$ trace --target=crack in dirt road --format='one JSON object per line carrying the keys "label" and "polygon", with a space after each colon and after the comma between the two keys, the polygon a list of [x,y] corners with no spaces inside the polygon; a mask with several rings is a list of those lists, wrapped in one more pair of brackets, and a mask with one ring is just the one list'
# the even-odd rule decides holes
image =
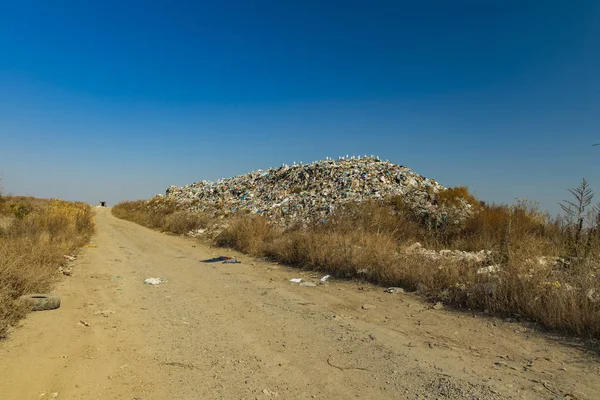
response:
{"label": "crack in dirt road", "polygon": [[[598,357],[576,341],[566,343],[525,325],[466,313],[432,309],[412,293],[387,294],[380,288],[363,283],[334,281],[314,287],[304,287],[288,282],[293,276],[310,280],[312,273],[252,259],[234,252],[211,248],[192,239],[164,235],[113,217],[108,209],[98,209],[97,221],[98,231],[92,242],[99,247],[84,249],[76,262],[74,275],[61,281],[54,290],[63,300],[58,310],[33,313],[0,346],[0,399],[268,399],[345,399],[350,398],[389,399],[549,399],[570,393],[581,399],[594,399],[600,391]],[[220,255],[236,256],[242,264],[203,263],[199,262]],[[142,284],[147,277],[161,277],[169,282],[155,286]]]}

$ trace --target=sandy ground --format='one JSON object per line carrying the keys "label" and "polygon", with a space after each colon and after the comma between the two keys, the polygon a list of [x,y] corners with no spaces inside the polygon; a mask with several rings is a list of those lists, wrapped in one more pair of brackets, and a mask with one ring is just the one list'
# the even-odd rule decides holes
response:
{"label": "sandy ground", "polygon": [[[32,313],[0,346],[0,399],[269,399],[344,399],[353,398],[376,399],[552,399],[569,394],[579,399],[600,399],[599,357],[583,343],[552,336],[524,323],[508,322],[476,314],[437,309],[412,294],[386,294],[381,288],[358,282],[331,281],[328,285],[305,287],[288,282],[294,276],[318,283],[319,276],[200,244],[195,240],[158,233],[113,217],[108,209],[98,209],[98,232],[92,242],[97,248],[86,248],[76,261],[74,276],[64,278],[54,291],[62,297],[62,306],[57,310]],[[242,264],[207,264],[199,261],[222,254],[237,256]],[[146,277],[162,277],[169,282],[156,286],[142,284]]]}

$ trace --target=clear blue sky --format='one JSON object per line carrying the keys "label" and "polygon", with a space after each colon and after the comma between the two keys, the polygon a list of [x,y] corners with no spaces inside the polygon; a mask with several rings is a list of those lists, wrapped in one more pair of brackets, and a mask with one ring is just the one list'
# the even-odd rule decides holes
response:
{"label": "clear blue sky", "polygon": [[6,192],[89,201],[147,198],[171,185],[229,176],[297,161],[308,161],[348,154],[373,154],[408,167],[447,186],[467,184],[481,199],[509,203],[515,196],[539,200],[544,208],[557,212],[557,202],[585,176],[600,193],[600,148],[590,145],[600,141],[600,2],[596,1],[353,1],[34,1],[0,1],[0,168]]}

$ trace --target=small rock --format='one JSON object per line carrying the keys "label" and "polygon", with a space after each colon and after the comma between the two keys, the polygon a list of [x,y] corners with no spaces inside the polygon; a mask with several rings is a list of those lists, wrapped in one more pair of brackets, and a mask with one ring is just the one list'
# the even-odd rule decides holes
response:
{"label": "small rock", "polygon": [[443,304],[440,302],[436,302],[432,307],[433,309],[438,310],[442,309],[443,308]]}
{"label": "small rock", "polygon": [[373,334],[369,334],[369,338],[372,340],[376,340],[376,338]]}
{"label": "small rock", "polygon": [[51,393],[50,398],[57,398],[59,394],[58,392],[53,392],[55,393]]}
{"label": "small rock", "polygon": [[362,304],[362,309],[367,310],[376,309],[376,306],[368,304],[364,304],[363,306]]}

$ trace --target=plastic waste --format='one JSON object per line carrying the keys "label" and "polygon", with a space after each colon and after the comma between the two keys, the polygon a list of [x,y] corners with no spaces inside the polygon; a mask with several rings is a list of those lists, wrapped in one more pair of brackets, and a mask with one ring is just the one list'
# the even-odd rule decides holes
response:
{"label": "plastic waste", "polygon": [[290,279],[290,282],[297,283],[301,283],[302,281],[302,279],[300,278],[294,278]]}
{"label": "plastic waste", "polygon": [[210,259],[202,260],[202,262],[207,263],[221,262],[230,260],[234,259],[232,257],[224,256],[220,256],[218,257],[212,258]]}
{"label": "plastic waste", "polygon": [[404,289],[399,287],[390,287],[384,290],[386,291],[384,292],[394,294],[399,293],[403,293],[404,291]]}
{"label": "plastic waste", "polygon": [[160,278],[148,278],[144,280],[144,284],[153,285],[157,285],[168,282],[168,281]]}
{"label": "plastic waste", "polygon": [[327,275],[323,276],[320,280],[321,282],[325,282],[331,278],[331,276],[330,275]]}

